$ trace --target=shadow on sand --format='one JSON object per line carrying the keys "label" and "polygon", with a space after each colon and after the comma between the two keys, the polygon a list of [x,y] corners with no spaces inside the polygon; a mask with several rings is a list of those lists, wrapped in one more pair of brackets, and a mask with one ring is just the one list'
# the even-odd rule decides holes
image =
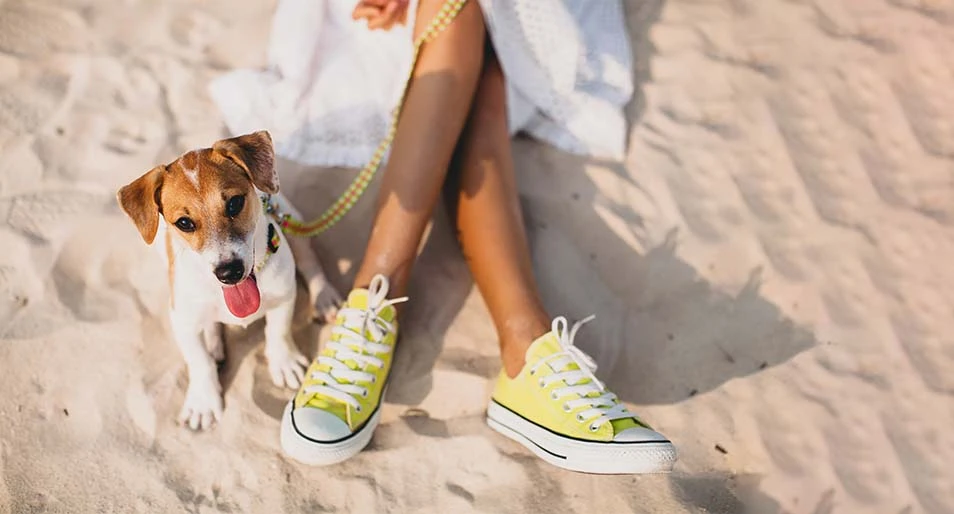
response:
{"label": "shadow on sand", "polygon": [[[616,180],[621,191],[632,191],[644,198],[650,210],[653,199],[639,182],[637,169],[567,155],[541,143],[519,138],[514,142],[521,196],[538,281],[549,312],[579,319],[595,312],[599,319],[582,330],[578,343],[600,364],[600,375],[624,400],[640,405],[677,403],[715,388],[734,378],[746,376],[783,362],[816,344],[811,333],[792,324],[777,307],[760,294],[760,269],[753,269],[745,287],[733,294],[711,286],[692,266],[678,257],[680,231],[674,226],[661,241],[647,240],[643,216],[630,195],[624,203],[606,196],[605,180]],[[439,206],[430,235],[415,266],[409,293],[414,300],[407,308],[387,401],[414,406],[431,392],[433,367],[438,364],[491,379],[499,370],[497,359],[457,349],[441,354],[445,336],[474,287],[445,213]],[[711,473],[698,475],[672,474],[667,485],[683,502],[711,512],[778,511],[778,504],[758,492],[758,477]],[[344,221],[313,241],[332,282],[343,291],[348,291],[367,239],[377,186],[376,182]],[[318,170],[288,162],[280,162],[284,192],[308,219],[317,216],[351,180],[354,170]],[[637,92],[626,111],[630,124],[637,124],[646,106],[641,87],[651,80],[649,66],[652,50],[647,34],[663,8],[663,0],[626,3],[626,16],[633,43]],[[394,430],[410,430],[422,436],[443,438],[487,430],[480,420],[465,418],[444,422],[426,417],[407,415],[403,428],[382,426],[368,451],[390,446]],[[263,361],[256,364],[255,404],[277,420],[288,393],[272,388]],[[255,329],[248,334],[230,336],[231,356],[223,373],[226,385],[261,333]],[[299,315],[295,335],[305,351],[313,356],[319,332]],[[545,476],[535,468],[543,464],[527,456],[513,455],[534,476]],[[557,490],[537,504],[559,506],[561,492]],[[596,166],[604,174],[599,188],[590,171]],[[634,510],[641,511],[639,499],[634,497]]]}

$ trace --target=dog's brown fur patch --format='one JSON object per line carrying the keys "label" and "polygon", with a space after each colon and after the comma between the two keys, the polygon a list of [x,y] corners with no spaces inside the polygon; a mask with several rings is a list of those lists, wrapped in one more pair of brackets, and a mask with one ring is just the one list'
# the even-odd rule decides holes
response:
{"label": "dog's brown fur patch", "polygon": [[148,244],[152,244],[157,233],[161,208],[159,204],[159,192],[162,186],[162,180],[166,169],[160,165],[147,172],[131,183],[121,188],[117,194],[117,200],[123,210],[136,226],[144,240]]}
{"label": "dog's brown fur patch", "polygon": [[[270,136],[265,130],[219,141],[209,148],[187,152],[167,166],[158,166],[121,189],[117,195],[119,203],[137,227],[147,244],[152,244],[158,228],[159,215],[163,216],[170,229],[178,232],[194,251],[202,251],[210,240],[241,239],[254,228],[258,202],[255,187],[268,193],[277,193],[278,179],[274,167],[274,154]],[[226,206],[229,200],[238,195],[244,196],[246,202],[240,213],[232,218],[227,215]],[[182,218],[189,218],[196,229],[188,232],[175,224]]]}
{"label": "dog's brown fur patch", "polygon": [[[189,246],[196,251],[201,251],[209,240],[230,237],[241,238],[254,228],[257,211],[253,206],[258,201],[250,178],[246,172],[233,162],[209,148],[188,153],[168,166],[160,194],[163,215],[170,226],[170,230],[177,230]],[[245,206],[237,216],[231,218],[226,215],[226,203],[235,196],[245,196]],[[182,218],[189,218],[193,223],[196,229],[191,232],[181,230],[175,223]]]}

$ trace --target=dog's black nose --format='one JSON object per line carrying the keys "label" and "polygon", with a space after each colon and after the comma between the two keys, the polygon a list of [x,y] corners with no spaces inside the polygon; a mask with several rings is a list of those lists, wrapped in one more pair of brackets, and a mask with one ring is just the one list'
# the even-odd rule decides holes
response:
{"label": "dog's black nose", "polygon": [[236,284],[243,279],[245,269],[243,260],[236,259],[219,264],[214,270],[214,274],[222,284],[232,285]]}

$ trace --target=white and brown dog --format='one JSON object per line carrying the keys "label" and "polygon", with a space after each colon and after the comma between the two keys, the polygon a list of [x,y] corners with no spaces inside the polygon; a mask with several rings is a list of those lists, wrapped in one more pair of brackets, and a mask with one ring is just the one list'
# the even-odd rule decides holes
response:
{"label": "white and brown dog", "polygon": [[222,324],[246,326],[265,316],[265,350],[270,374],[275,385],[298,388],[308,362],[293,343],[291,327],[296,295],[296,264],[307,284],[311,301],[320,317],[331,320],[341,298],[326,279],[315,254],[304,239],[285,238],[271,210],[301,218],[291,204],[278,193],[279,181],[274,165],[274,153],[269,133],[262,131],[216,142],[211,148],[190,151],[167,165],[159,165],[118,191],[118,203],[135,224],[146,243],[159,249],[168,264],[171,328],[188,367],[189,385],[179,419],[193,429],[206,429],[221,417],[223,402],[216,362],[224,359]]}

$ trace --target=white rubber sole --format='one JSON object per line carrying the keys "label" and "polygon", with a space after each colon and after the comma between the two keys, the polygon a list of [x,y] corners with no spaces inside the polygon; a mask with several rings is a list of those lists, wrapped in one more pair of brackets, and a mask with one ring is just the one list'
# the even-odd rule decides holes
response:
{"label": "white rubber sole", "polygon": [[367,446],[380,419],[380,408],[376,410],[362,428],[344,440],[328,443],[313,440],[308,438],[296,430],[292,416],[293,400],[286,405],[282,418],[280,440],[282,448],[287,455],[304,464],[315,466],[322,466],[335,464],[346,460],[357,454]]}
{"label": "white rubber sole", "polygon": [[487,412],[487,424],[497,432],[521,444],[546,462],[565,469],[581,472],[599,474],[632,474],[663,473],[671,471],[676,459],[676,449],[670,441],[625,442],[597,442],[580,440],[559,435],[529,421],[492,400]]}

